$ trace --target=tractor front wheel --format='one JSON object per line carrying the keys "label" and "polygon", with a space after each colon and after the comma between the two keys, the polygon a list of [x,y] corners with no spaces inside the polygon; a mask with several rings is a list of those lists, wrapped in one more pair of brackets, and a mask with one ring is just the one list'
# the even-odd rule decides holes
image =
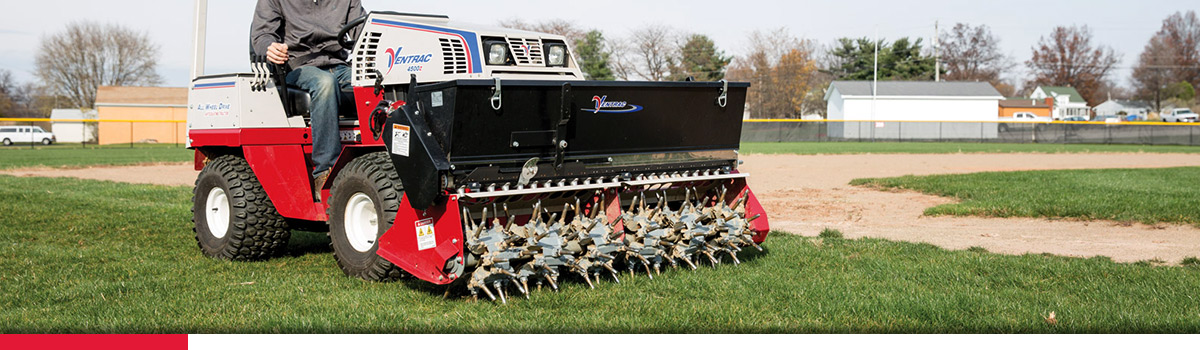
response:
{"label": "tractor front wheel", "polygon": [[205,255],[216,258],[239,261],[264,260],[281,254],[286,248],[290,233],[285,219],[278,213],[246,161],[240,157],[228,155],[218,157],[207,163],[197,178],[193,200],[193,220],[195,236],[199,246]]}
{"label": "tractor front wheel", "polygon": [[405,276],[403,270],[376,254],[378,247],[378,238],[392,226],[402,197],[403,189],[399,176],[385,151],[365,155],[352,160],[336,175],[331,188],[330,205],[328,213],[330,236],[336,262],[345,274],[370,281],[395,281]]}

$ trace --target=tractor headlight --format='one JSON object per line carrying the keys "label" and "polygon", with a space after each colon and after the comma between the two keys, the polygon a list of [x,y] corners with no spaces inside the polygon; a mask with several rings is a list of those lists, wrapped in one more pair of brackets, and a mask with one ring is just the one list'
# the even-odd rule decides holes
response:
{"label": "tractor headlight", "polygon": [[548,67],[550,66],[566,67],[567,58],[567,53],[566,46],[562,44],[552,44],[547,46],[546,57]]}
{"label": "tractor headlight", "polygon": [[486,43],[487,64],[492,65],[506,65],[508,62],[508,47],[507,43],[499,41],[490,41]]}

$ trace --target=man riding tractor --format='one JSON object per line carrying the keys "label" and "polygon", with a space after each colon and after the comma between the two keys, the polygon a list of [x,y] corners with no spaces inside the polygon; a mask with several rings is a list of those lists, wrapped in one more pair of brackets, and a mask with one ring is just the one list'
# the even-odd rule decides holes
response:
{"label": "man riding tractor", "polygon": [[[251,32],[251,42],[255,53],[266,58],[271,63],[283,66],[290,70],[286,75],[286,83],[297,87],[309,94],[313,150],[312,155],[313,167],[314,197],[321,201],[319,192],[328,178],[329,171],[334,165],[340,152],[341,144],[338,133],[338,117],[341,101],[341,91],[351,88],[351,75],[347,60],[349,52],[339,44],[338,33],[349,22],[364,15],[360,0],[325,0],[315,1],[259,0],[256,6]],[[355,31],[350,36],[358,36]]]}

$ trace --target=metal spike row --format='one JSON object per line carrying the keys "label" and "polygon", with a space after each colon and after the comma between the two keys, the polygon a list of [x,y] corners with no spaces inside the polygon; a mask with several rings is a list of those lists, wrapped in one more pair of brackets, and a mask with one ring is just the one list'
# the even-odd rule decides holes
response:
{"label": "metal spike row", "polygon": [[[492,217],[485,206],[477,223],[466,209],[463,215],[468,250],[480,257],[480,262],[468,283],[468,291],[478,299],[480,292],[491,300],[507,303],[510,287],[529,299],[531,279],[539,288],[544,282],[555,290],[559,290],[559,280],[564,273],[580,276],[590,288],[595,288],[603,273],[608,272],[618,284],[620,279],[615,265],[619,260],[633,273],[640,268],[653,280],[655,274],[661,275],[663,266],[697,268],[697,259],[702,257],[716,267],[727,254],[735,265],[742,263],[737,256],[745,246],[763,249],[753,242],[749,224],[760,216],[746,218],[745,204],[748,192],[743,191],[732,205],[726,204],[727,188],[722,187],[705,194],[694,188],[685,188],[683,203],[675,208],[667,204],[669,199],[666,193],[652,193],[655,203],[650,203],[645,192],[634,195],[627,208],[621,211],[612,222],[608,222],[605,211],[606,193],[601,193],[587,213],[581,200],[565,204],[560,212],[552,212],[539,201],[533,205],[531,218],[524,224],[519,225],[507,206],[491,208]],[[624,230],[614,230],[619,223],[624,223]]]}

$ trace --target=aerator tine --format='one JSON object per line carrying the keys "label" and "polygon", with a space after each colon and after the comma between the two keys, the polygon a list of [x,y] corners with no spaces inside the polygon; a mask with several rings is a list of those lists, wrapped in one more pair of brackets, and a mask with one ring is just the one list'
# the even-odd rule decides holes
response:
{"label": "aerator tine", "polygon": [[493,283],[493,289],[494,287],[497,291],[497,295],[498,293],[502,304],[506,304],[506,296],[502,287],[501,283],[498,281],[494,282]]}
{"label": "aerator tine", "polygon": [[[560,217],[559,218],[559,222],[562,226],[566,224],[566,218],[567,214],[570,209],[571,205],[569,204],[564,204],[564,206]],[[553,221],[555,220],[550,220]]]}
{"label": "aerator tine", "polygon": [[495,295],[484,285],[482,285],[476,288],[481,289],[482,289],[489,298],[491,301],[495,301],[497,299]]}
{"label": "aerator tine", "polygon": [[749,190],[744,190],[742,194],[739,198],[734,204],[734,205],[730,207],[730,210],[735,210],[747,200],[749,194]]}
{"label": "aerator tine", "polygon": [[603,267],[609,271],[614,279],[616,283],[621,283],[621,282],[618,276],[618,272],[611,266],[611,262],[607,264],[604,264]]}
{"label": "aerator tine", "polygon": [[530,221],[540,224],[542,221],[541,214],[541,210],[542,204],[540,199],[535,204],[532,211]]}
{"label": "aerator tine", "polygon": [[729,254],[733,261],[735,266],[740,264],[741,263],[737,256],[735,252],[731,250],[727,250],[728,254]]}
{"label": "aerator tine", "polygon": [[589,287],[589,289],[595,289],[595,287],[592,281],[591,280],[589,275],[586,270],[580,270],[579,272],[584,278],[586,282]]}
{"label": "aerator tine", "polygon": [[582,208],[580,198],[577,197],[575,203],[575,216],[573,216],[577,219],[582,217]]}

